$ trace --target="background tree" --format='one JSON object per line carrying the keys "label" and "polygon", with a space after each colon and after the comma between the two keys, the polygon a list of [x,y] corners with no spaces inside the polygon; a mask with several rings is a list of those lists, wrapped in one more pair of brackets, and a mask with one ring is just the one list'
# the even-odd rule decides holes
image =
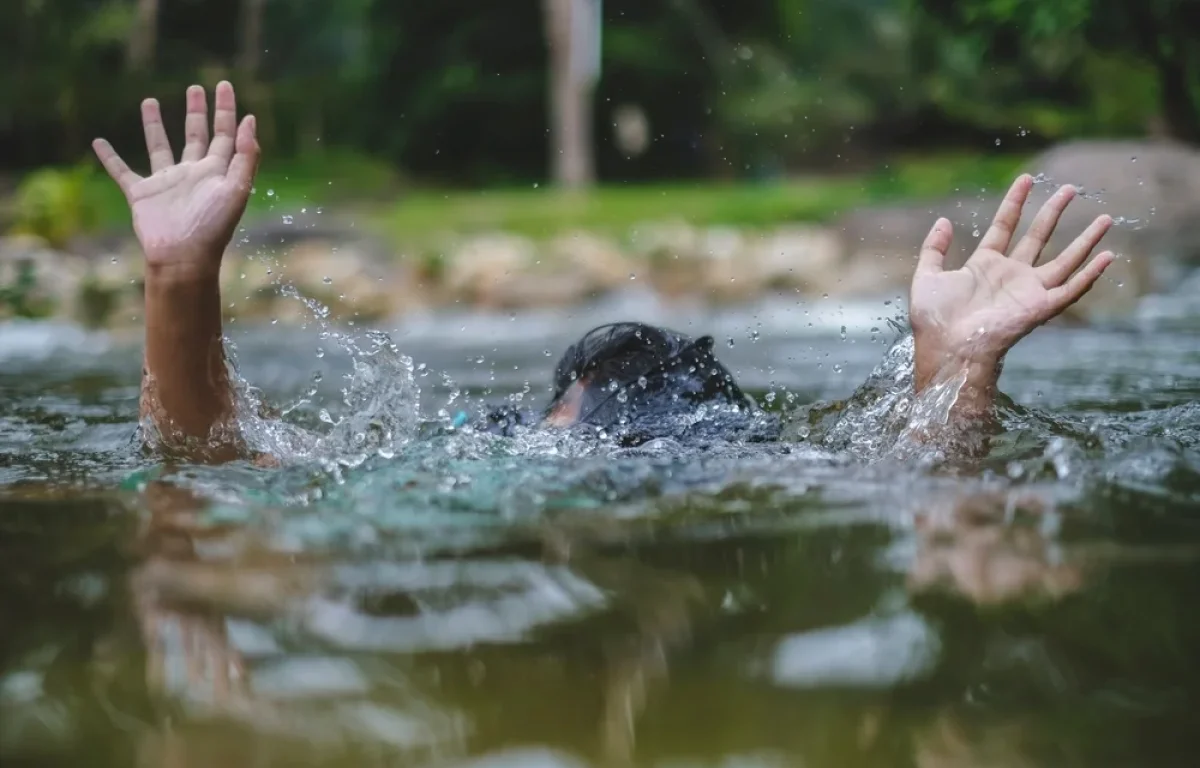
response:
{"label": "background tree", "polygon": [[[1022,59],[1062,73],[1081,71],[1095,89],[1145,104],[1145,95],[1137,93],[1138,88],[1153,87],[1152,99],[1157,102],[1157,113],[1167,133],[1186,141],[1200,141],[1200,40],[1195,31],[1200,28],[1200,4],[1190,0],[1062,0],[1053,3],[1036,0],[916,0],[915,9],[925,20],[940,19],[938,37],[962,39],[990,61],[1009,66]],[[1102,67],[1102,73],[1094,71],[1099,60],[1121,65]],[[1101,98],[1083,104],[1094,108]],[[1135,77],[1121,76],[1132,68]]]}
{"label": "background tree", "polygon": [[[896,153],[959,150],[983,152],[1025,151],[1072,136],[1137,136],[1163,125],[1173,136],[1200,140],[1200,52],[1192,31],[1200,27],[1200,3],[1181,0],[604,0],[603,73],[592,99],[576,98],[573,122],[573,152],[546,133],[551,104],[546,72],[566,70],[547,43],[549,12],[567,2],[498,3],[493,0],[445,0],[441,2],[241,0],[16,0],[0,3],[0,27],[10,34],[0,53],[0,171],[16,175],[40,166],[71,164],[87,157],[89,139],[102,134],[121,144],[141,141],[135,106],[148,93],[159,97],[166,113],[180,114],[186,84],[253,72],[253,83],[245,83],[246,106],[260,114],[264,145],[277,163],[334,152],[402,170],[408,178],[431,184],[527,184],[554,177],[590,179],[589,162],[605,181],[725,176],[760,177],[879,166]],[[625,104],[638,107],[650,127],[650,143],[637,157],[626,157],[611,139],[615,111]]]}
{"label": "background tree", "polygon": [[581,189],[592,185],[595,181],[592,102],[594,91],[594,72],[590,71],[592,52],[586,49],[590,45],[598,45],[599,30],[596,23],[600,0],[543,0],[548,53],[550,164],[554,180],[558,185],[570,189]]}

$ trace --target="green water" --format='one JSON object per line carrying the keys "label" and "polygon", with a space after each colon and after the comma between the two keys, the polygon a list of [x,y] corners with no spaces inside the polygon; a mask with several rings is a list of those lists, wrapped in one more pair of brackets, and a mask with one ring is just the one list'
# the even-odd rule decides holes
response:
{"label": "green water", "polygon": [[[337,393],[353,370],[316,331],[236,330],[241,372],[308,430],[349,431],[277,469],[158,467],[131,443],[137,404],[138,350],[111,340],[37,326],[0,326],[0,463],[0,757],[6,765],[179,766],[1179,766],[1195,764],[1200,698],[1200,322],[1179,317],[1101,330],[1044,330],[1016,350],[1004,375],[1004,391],[1035,412],[1012,426],[1004,447],[977,465],[930,469],[813,444],[654,446],[640,452],[553,435],[504,440],[468,435],[416,437],[365,452],[354,441],[358,423],[325,424],[352,415]],[[553,358],[575,327],[530,339],[526,330],[484,340],[465,321],[452,332],[392,334],[417,363],[414,391],[391,391],[383,400],[433,416],[484,396],[543,398]],[[761,332],[753,319],[731,321],[721,356],[759,399],[779,407],[850,395],[888,348],[883,333]]]}

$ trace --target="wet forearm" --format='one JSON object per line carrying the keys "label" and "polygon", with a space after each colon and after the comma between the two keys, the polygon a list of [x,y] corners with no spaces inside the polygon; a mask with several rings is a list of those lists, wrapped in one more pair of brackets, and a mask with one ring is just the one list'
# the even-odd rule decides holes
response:
{"label": "wet forearm", "polygon": [[989,440],[997,425],[995,410],[1002,357],[978,348],[946,350],[942,345],[922,341],[919,337],[916,341],[914,368],[914,389],[918,399],[906,430],[909,439],[945,452],[946,457],[971,458],[986,453]]}
{"label": "wet forearm", "polygon": [[953,404],[949,411],[950,421],[958,423],[989,419],[993,413],[1002,361],[991,355],[981,354],[943,353],[939,351],[923,350],[918,342],[914,370],[914,388],[918,397],[941,385],[956,387]]}
{"label": "wet forearm", "polygon": [[212,270],[147,267],[145,298],[146,325],[145,366],[142,387],[142,416],[151,419],[168,447],[176,448],[188,443],[206,444],[211,440],[228,441],[226,430],[233,418],[233,398],[223,347],[218,273]]}

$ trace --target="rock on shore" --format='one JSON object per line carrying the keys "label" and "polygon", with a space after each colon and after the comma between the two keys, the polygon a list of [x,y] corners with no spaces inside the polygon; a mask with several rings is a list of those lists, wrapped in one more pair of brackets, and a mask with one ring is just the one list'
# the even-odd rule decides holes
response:
{"label": "rock on shore", "polygon": [[[971,192],[941,200],[862,208],[826,225],[787,225],[766,231],[694,226],[682,221],[648,222],[635,226],[622,239],[577,230],[540,241],[506,232],[479,233],[448,240],[438,250],[398,248],[359,231],[326,223],[267,222],[251,225],[225,260],[222,275],[226,312],[233,317],[305,321],[321,305],[334,317],[371,320],[439,306],[509,309],[575,305],[636,284],[670,300],[712,304],[751,300],[769,292],[784,291],[804,297],[892,297],[905,292],[919,246],[936,216],[945,215],[956,225],[955,247],[948,264],[959,265],[989,223],[999,196]],[[1095,216],[1106,212],[1118,222],[1105,243],[1120,255],[1110,273],[1075,310],[1085,318],[1128,312],[1141,295],[1168,290],[1200,261],[1200,152],[1184,145],[1150,142],[1087,141],[1064,144],[1037,157],[1028,168],[1039,180],[1022,224],[1024,230],[1040,203],[1062,183],[1075,183],[1085,193],[1069,208],[1047,251],[1055,254]],[[132,240],[100,244],[63,254],[33,237],[0,238],[0,315],[56,316],[95,325],[122,326],[141,322],[142,263]]]}

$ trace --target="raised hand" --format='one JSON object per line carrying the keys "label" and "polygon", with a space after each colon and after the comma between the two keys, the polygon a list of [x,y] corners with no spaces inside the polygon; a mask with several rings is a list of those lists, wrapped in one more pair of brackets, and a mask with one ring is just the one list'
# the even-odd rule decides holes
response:
{"label": "raised hand", "polygon": [[105,169],[121,188],[131,208],[134,230],[146,256],[145,315],[146,334],[141,403],[141,425],[155,428],[145,434],[149,446],[202,461],[225,461],[244,452],[235,420],[234,397],[223,347],[219,274],[222,257],[245,210],[260,156],[254,117],[248,116],[238,125],[234,89],[227,81],[216,86],[214,118],[210,140],[205,89],[195,85],[187,90],[186,143],[178,163],[171,149],[157,101],[149,98],[142,103],[142,118],[152,174],[144,178],[134,173],[105,140],[97,139],[93,146]]}
{"label": "raised hand", "polygon": [[187,90],[186,143],[180,159],[176,163],[162,120],[159,103],[147,98],[140,106],[152,174],[144,178],[133,172],[107,141],[98,138],[92,146],[106,170],[122,190],[131,208],[135,232],[146,256],[148,269],[164,268],[213,275],[246,207],[260,156],[254,116],[246,116],[238,125],[234,90],[231,84],[223,81],[216,87],[212,139],[209,135],[206,92],[200,85]]}
{"label": "raised hand", "polygon": [[1028,232],[1006,256],[1034,180],[1029,175],[1022,175],[1013,183],[980,245],[960,270],[945,271],[942,264],[953,237],[949,220],[938,219],[923,245],[911,288],[910,315],[916,349],[916,386],[918,391],[937,379],[952,377],[966,369],[969,383],[977,390],[993,389],[1003,358],[1009,349],[1032,330],[1056,316],[1084,296],[1115,257],[1106,250],[1087,263],[1089,254],[1112,225],[1111,217],[1099,216],[1058,256],[1039,266],[1039,258],[1066,207],[1076,194],[1072,186],[1061,187],[1040,209]]}

